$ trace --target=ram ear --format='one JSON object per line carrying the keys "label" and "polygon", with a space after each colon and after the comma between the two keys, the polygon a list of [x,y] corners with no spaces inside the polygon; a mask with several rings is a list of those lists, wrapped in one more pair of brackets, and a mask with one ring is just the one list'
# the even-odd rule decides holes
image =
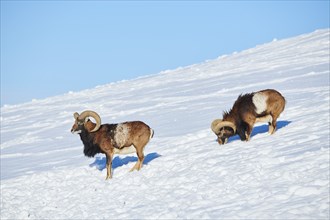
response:
{"label": "ram ear", "polygon": [[79,115],[76,111],[73,115],[74,119],[77,120],[77,119],[79,116]]}

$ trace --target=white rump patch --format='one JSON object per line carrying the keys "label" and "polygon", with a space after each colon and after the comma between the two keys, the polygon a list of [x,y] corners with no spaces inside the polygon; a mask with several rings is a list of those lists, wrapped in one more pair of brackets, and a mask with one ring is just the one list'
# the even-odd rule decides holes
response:
{"label": "white rump patch", "polygon": [[260,93],[255,93],[252,98],[253,104],[254,104],[256,108],[256,112],[257,114],[261,114],[263,112],[267,109],[267,102],[268,96],[264,95],[266,94]]}
{"label": "white rump patch", "polygon": [[116,143],[119,148],[123,147],[125,145],[127,138],[128,140],[129,131],[129,127],[125,124],[118,124],[115,132],[114,139]]}

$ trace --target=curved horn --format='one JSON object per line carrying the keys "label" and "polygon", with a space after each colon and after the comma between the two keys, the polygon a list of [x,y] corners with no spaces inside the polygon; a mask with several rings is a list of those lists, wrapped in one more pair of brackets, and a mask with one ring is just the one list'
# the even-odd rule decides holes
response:
{"label": "curved horn", "polygon": [[99,115],[96,112],[88,110],[83,112],[78,116],[79,121],[80,120],[85,120],[86,117],[90,117],[94,118],[96,122],[96,126],[95,127],[91,132],[95,132],[96,131],[100,128],[101,124],[101,119]]}
{"label": "curved horn", "polygon": [[212,131],[216,134],[218,134],[221,128],[224,127],[231,127],[234,131],[235,134],[236,132],[236,125],[235,127],[234,123],[228,121],[224,121],[221,119],[217,119],[212,122],[211,127]]}

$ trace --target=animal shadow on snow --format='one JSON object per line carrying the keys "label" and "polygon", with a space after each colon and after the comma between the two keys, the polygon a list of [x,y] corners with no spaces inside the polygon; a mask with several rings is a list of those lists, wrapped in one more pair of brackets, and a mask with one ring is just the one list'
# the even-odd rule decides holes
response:
{"label": "animal shadow on snow", "polygon": [[[267,133],[268,131],[268,124],[264,124],[266,125],[262,125],[254,127],[252,131],[251,138],[256,135],[259,134],[263,133]],[[291,121],[278,121],[276,130],[280,130],[281,128],[285,127],[291,123]],[[228,143],[229,143],[233,141],[240,140],[240,137],[238,135],[234,135],[236,136],[230,137]]]}
{"label": "animal shadow on snow", "polygon": [[[121,158],[117,156],[113,158],[112,164],[112,168],[115,169],[124,165],[126,165],[131,162],[137,162],[138,160],[139,159],[135,156],[128,156],[124,158]],[[106,157],[96,157],[94,162],[88,166],[92,167],[96,167],[99,170],[101,171],[106,168]],[[161,156],[161,155],[155,152],[154,153],[150,153],[144,157],[143,165],[145,165],[152,161],[153,160]]]}

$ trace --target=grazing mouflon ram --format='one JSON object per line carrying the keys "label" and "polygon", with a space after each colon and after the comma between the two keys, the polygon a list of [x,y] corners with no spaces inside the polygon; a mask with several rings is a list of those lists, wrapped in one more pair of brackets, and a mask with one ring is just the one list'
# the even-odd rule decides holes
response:
{"label": "grazing mouflon ram", "polygon": [[[72,127],[71,132],[74,133],[78,133],[84,145],[84,154],[89,157],[93,157],[98,153],[104,153],[106,156],[106,162],[107,174],[106,179],[112,178],[112,159],[115,154],[127,154],[137,152],[138,160],[131,170],[139,170],[142,166],[144,158],[144,148],[149,141],[153,136],[154,132],[150,127],[143,122],[139,121],[126,122],[117,124],[101,124],[101,118],[95,111],[85,111],[80,114],[74,113],[75,122]],[[95,119],[96,123],[94,123],[87,117],[91,117]]]}
{"label": "grazing mouflon ram", "polygon": [[238,134],[242,141],[248,141],[252,132],[253,127],[256,122],[268,122],[269,126],[269,133],[272,134],[276,131],[276,123],[279,116],[284,109],[286,103],[285,99],[278,91],[270,89],[264,90],[239,96],[235,102],[231,110],[223,113],[223,119],[217,119],[212,122],[211,127],[212,131],[217,135],[219,144],[223,144],[227,143],[229,137]]}

